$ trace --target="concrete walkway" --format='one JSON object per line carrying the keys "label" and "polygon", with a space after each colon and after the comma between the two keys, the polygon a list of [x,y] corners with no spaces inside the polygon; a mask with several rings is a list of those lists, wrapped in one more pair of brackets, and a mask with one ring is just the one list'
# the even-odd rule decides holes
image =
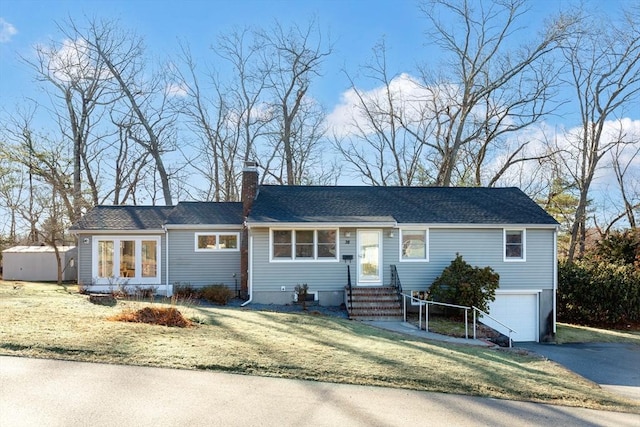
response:
{"label": "concrete walkway", "polygon": [[[363,323],[373,326],[377,328],[391,331],[420,338],[451,343],[491,347],[495,346],[495,344],[482,340],[470,338],[469,339],[452,337],[422,330],[410,323],[390,321],[363,321]],[[473,332],[470,329],[469,333],[472,338]]]}
{"label": "concrete walkway", "polygon": [[34,359],[0,356],[0,426],[20,427],[25,426],[159,427],[166,426],[347,426],[495,426],[638,426],[638,415],[485,398],[394,389],[237,375],[221,373]]}

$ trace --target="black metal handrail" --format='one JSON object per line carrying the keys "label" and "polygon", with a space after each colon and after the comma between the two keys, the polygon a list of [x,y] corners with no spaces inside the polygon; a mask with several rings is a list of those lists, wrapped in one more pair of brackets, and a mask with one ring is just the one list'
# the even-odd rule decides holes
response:
{"label": "black metal handrail", "polygon": [[390,284],[392,288],[396,289],[396,291],[400,299],[403,292],[402,287],[397,270],[396,265],[390,265],[391,273],[391,282]]}

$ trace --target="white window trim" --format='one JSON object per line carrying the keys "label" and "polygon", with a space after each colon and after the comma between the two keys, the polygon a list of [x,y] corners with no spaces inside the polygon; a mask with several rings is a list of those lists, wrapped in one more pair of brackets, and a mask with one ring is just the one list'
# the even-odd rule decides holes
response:
{"label": "white window trim", "polygon": [[[339,253],[339,243],[340,237],[338,228],[315,228],[311,229],[297,228],[269,228],[269,256],[270,262],[279,263],[294,263],[311,262],[316,263],[339,262],[340,258]],[[313,231],[314,235],[313,252],[313,257],[296,258],[295,253],[295,247],[296,243],[295,236],[295,230]],[[274,257],[273,252],[273,235],[275,231],[291,231],[292,233],[291,240],[292,238],[291,247],[292,251],[291,258],[286,258]],[[336,238],[335,242],[336,246],[336,254],[335,258],[329,258],[325,257],[319,258],[317,254],[318,252],[318,231],[334,231]]]}
{"label": "white window trim", "polygon": [[[506,262],[526,262],[526,228],[504,228],[503,231],[503,243],[502,247],[503,261]],[[506,252],[506,243],[507,245],[506,238],[507,232],[513,232],[517,231],[522,233],[522,257],[520,258],[511,257],[507,257]]]}
{"label": "white window trim", "polygon": [[[398,247],[399,253],[399,262],[429,262],[429,228],[401,227]],[[425,258],[408,258],[406,259],[402,257],[403,235],[404,231],[414,231],[412,232],[420,231],[424,232],[425,238]]]}
{"label": "white window trim", "polygon": [[[93,284],[100,285],[108,285],[113,284],[115,278],[125,280],[132,285],[160,285],[162,276],[161,257],[161,237],[157,236],[144,236],[138,235],[134,236],[118,235],[113,236],[103,235],[97,235],[92,237],[92,276]],[[136,276],[124,278],[115,273],[117,269],[119,274],[120,258],[120,251],[119,249],[121,241],[134,241],[135,249],[135,266]],[[112,241],[114,244],[113,277],[98,277],[98,247],[100,241]],[[152,277],[142,277],[142,241],[156,241],[156,276]]]}
{"label": "white window trim", "polygon": [[[235,232],[220,231],[216,232],[196,232],[194,235],[194,248],[195,252],[239,252],[241,243],[240,238],[240,232]],[[208,249],[210,248],[198,248],[198,238],[201,236],[216,236],[216,248]],[[237,244],[237,248],[219,248],[220,236],[228,236],[232,235],[236,237]]]}

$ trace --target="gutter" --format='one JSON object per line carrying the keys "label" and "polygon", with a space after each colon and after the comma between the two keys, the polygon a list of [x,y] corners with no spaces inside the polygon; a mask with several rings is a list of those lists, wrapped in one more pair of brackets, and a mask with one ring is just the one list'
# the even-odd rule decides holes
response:
{"label": "gutter", "polygon": [[554,231],[554,238],[553,275],[553,333],[556,334],[557,330],[557,298],[558,276],[558,265],[557,242],[557,238],[558,230],[557,227]]}
{"label": "gutter", "polygon": [[253,236],[250,232],[249,238],[248,259],[248,287],[249,299],[240,305],[244,307],[252,302],[253,298],[253,279],[252,281],[253,275],[252,261],[253,245]]}
{"label": "gutter", "polygon": [[164,227],[163,226],[165,233],[165,269],[166,273],[165,288],[165,296],[169,298],[169,235],[168,230]]}

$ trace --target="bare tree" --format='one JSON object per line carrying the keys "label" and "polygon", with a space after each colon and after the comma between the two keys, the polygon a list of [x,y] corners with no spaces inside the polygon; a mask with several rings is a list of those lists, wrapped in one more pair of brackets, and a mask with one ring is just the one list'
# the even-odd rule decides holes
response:
{"label": "bare tree", "polygon": [[6,221],[2,226],[2,232],[8,227],[8,235],[4,233],[0,234],[4,238],[0,240],[10,243],[16,243],[18,240],[18,233],[19,219],[18,214],[20,207],[24,205],[26,189],[25,176],[17,165],[13,162],[9,162],[2,150],[0,148],[0,208],[6,213],[0,216]]}
{"label": "bare tree", "polygon": [[640,169],[636,165],[640,157],[640,135],[633,135],[625,131],[621,124],[617,138],[618,144],[609,151],[610,155],[611,167],[614,173],[619,194],[614,194],[610,192],[599,201],[606,204],[610,207],[615,207],[611,215],[607,215],[606,211],[598,217],[594,217],[594,224],[602,238],[606,238],[618,223],[625,220],[631,229],[637,228],[637,213],[640,208]]}
{"label": "bare tree", "polygon": [[[273,153],[266,165],[267,172],[279,181],[288,185],[300,184],[300,179],[307,169],[308,165],[324,134],[321,124],[324,118],[324,112],[311,98],[309,90],[314,78],[320,75],[323,60],[333,52],[331,45],[324,42],[318,23],[314,20],[304,27],[295,25],[285,29],[278,22],[269,30],[261,30],[257,36],[260,44],[265,46],[262,57],[270,92],[273,98],[270,102],[274,118],[275,128],[271,145]],[[282,161],[280,167],[270,165],[276,157]],[[274,171],[284,169],[284,178]],[[275,153],[282,153],[278,157]]]}
{"label": "bare tree", "polygon": [[173,205],[170,183],[170,172],[165,165],[163,155],[175,149],[175,112],[168,106],[171,93],[167,89],[168,84],[163,73],[153,73],[149,68],[141,38],[134,34],[122,31],[116,21],[103,21],[94,19],[89,21],[86,28],[81,28],[74,20],[66,24],[78,42],[91,51],[103,63],[103,73],[107,75],[113,84],[113,90],[121,94],[118,103],[110,110],[112,119],[130,140],[134,141],[146,150],[153,160],[160,182],[160,188],[165,204]]}
{"label": "bare tree", "polygon": [[58,26],[64,38],[63,42],[51,41],[49,45],[40,44],[35,47],[35,57],[22,57],[23,61],[36,73],[36,79],[46,85],[45,89],[50,96],[52,116],[57,123],[64,138],[70,142],[73,149],[73,213],[72,220],[77,220],[87,204],[84,199],[82,184],[87,182],[93,204],[99,204],[99,192],[97,180],[93,174],[86,157],[88,150],[96,150],[97,141],[104,137],[105,128],[100,129],[99,124],[109,105],[113,103],[118,95],[114,93],[109,83],[110,77],[101,58],[92,51],[83,40],[79,38],[75,27],[68,27]]}
{"label": "bare tree", "polygon": [[[362,75],[379,89],[368,93],[358,89],[353,78],[347,74],[355,100],[353,116],[349,118],[346,129],[334,130],[334,147],[354,170],[370,185],[394,185],[407,186],[424,183],[430,180],[424,176],[423,155],[428,149],[430,135],[434,132],[432,108],[437,101],[437,97],[425,92],[416,81],[405,75],[393,75],[388,68],[386,44],[383,40],[373,48],[373,61],[361,68]],[[343,132],[347,135],[340,135],[335,132]]]}
{"label": "bare tree", "polygon": [[[640,176],[636,169],[636,176],[631,176],[632,172],[631,167],[634,162],[640,157],[640,141],[635,141],[635,147],[630,147],[629,156],[625,159],[623,155],[623,151],[619,145],[612,153],[612,164],[618,186],[623,204],[623,212],[622,216],[627,220],[631,228],[637,228],[637,223],[636,216],[639,209],[640,211]],[[608,229],[615,223],[611,222]]]}
{"label": "bare tree", "polygon": [[[249,147],[253,144],[252,126],[248,122],[241,124],[243,115],[233,110],[233,106],[238,106],[238,92],[223,88],[217,75],[213,72],[209,72],[207,80],[210,84],[203,88],[196,70],[196,63],[187,47],[183,45],[181,58],[186,67],[186,71],[175,70],[175,78],[186,92],[186,96],[180,104],[180,111],[186,119],[186,124],[195,136],[197,142],[190,144],[192,154],[183,153],[189,165],[202,175],[208,185],[200,195],[207,200],[222,201],[237,201],[239,193],[237,179],[237,159],[241,156],[239,152],[243,146],[240,135],[243,128]],[[250,101],[248,109],[254,108]],[[244,156],[249,156],[245,151]]]}
{"label": "bare tree", "polygon": [[565,160],[579,189],[579,202],[576,210],[575,221],[571,230],[571,239],[568,256],[570,262],[576,256],[582,256],[585,248],[587,210],[590,189],[599,164],[606,154],[618,147],[621,142],[615,135],[607,135],[604,128],[608,121],[619,120],[619,114],[637,101],[640,88],[640,8],[625,13],[622,22],[612,22],[601,15],[588,21],[584,27],[584,31],[574,33],[567,42],[563,50],[566,61],[569,67],[569,78],[567,83],[575,89],[575,98],[580,113],[581,127],[569,137],[570,147]]}
{"label": "bare tree", "polygon": [[390,72],[387,67],[384,43],[375,47],[373,64],[361,68],[362,74],[379,87],[367,93],[359,90],[351,78],[351,90],[356,99],[356,112],[349,137],[335,140],[334,145],[350,165],[374,185],[495,185],[503,180],[509,170],[528,162],[544,160],[552,154],[547,146],[514,137],[553,111],[556,106],[551,100],[557,89],[558,81],[552,55],[577,20],[573,17],[561,16],[548,24],[544,32],[531,43],[514,47],[513,34],[524,29],[518,26],[527,18],[525,0],[489,1],[474,2],[466,0],[434,0],[423,3],[422,10],[433,28],[429,40],[441,49],[447,61],[440,68],[420,67],[419,78]]}
{"label": "bare tree", "polygon": [[[460,167],[461,156],[465,153],[473,158],[466,165],[474,167],[473,183],[478,186],[482,180],[481,172],[490,149],[509,135],[521,131],[554,110],[549,101],[556,91],[557,77],[550,55],[566,37],[577,20],[573,17],[563,15],[550,22],[538,40],[514,49],[512,42],[515,33],[524,30],[518,25],[526,19],[527,3],[523,0],[494,1],[490,2],[431,0],[423,5],[422,10],[432,26],[431,40],[445,52],[449,59],[445,66],[447,71],[447,80],[434,79],[431,72],[423,69],[422,76],[424,86],[447,86],[450,95],[445,106],[434,111],[437,127],[433,136],[439,159],[435,184],[448,186],[454,183],[453,172]],[[528,160],[520,155],[523,148],[518,147],[506,157],[506,162],[488,182],[494,183],[511,164]],[[442,19],[443,13],[454,21]]]}

